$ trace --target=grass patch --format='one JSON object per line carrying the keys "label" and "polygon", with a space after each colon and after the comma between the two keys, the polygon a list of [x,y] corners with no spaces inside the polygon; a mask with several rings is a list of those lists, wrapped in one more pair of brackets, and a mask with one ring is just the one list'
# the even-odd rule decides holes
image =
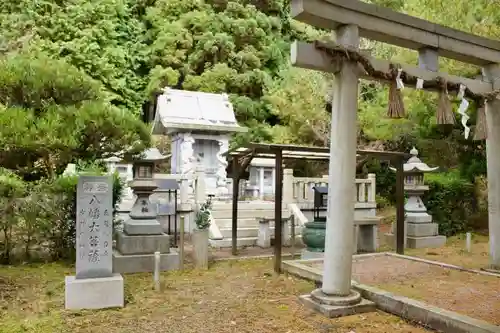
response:
{"label": "grass patch", "polygon": [[315,288],[313,283],[284,275],[274,275],[272,260],[245,260],[215,263],[208,271],[194,270],[161,274],[161,292],[154,292],[152,274],[135,274],[125,275],[126,308],[95,311],[64,311],[64,275],[72,274],[75,269],[62,265],[32,265],[0,268],[0,275],[7,281],[13,281],[15,286],[4,293],[1,306],[0,333],[34,332],[39,333],[68,332],[167,332],[171,333],[208,332],[261,332],[265,333],[288,332],[314,333],[321,332],[392,332],[427,332],[423,328],[415,327],[393,316],[380,312],[331,320],[307,310],[298,303],[297,296],[309,292]]}

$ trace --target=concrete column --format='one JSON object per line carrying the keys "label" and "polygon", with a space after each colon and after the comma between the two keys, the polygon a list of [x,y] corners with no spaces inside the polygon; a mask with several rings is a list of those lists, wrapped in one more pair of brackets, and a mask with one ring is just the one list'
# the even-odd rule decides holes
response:
{"label": "concrete column", "polygon": [[264,167],[260,167],[259,170],[259,196],[260,200],[263,200],[264,198]]}
{"label": "concrete column", "polygon": [[[354,187],[356,164],[356,128],[358,100],[358,67],[356,63],[343,62],[339,73],[335,73],[335,81],[332,108],[331,127],[330,154],[328,193],[328,205],[325,248],[323,282],[321,290],[325,295],[340,296],[347,296],[351,294],[351,277],[353,246],[354,208]],[[337,43],[353,47],[359,47],[359,31],[357,26],[347,25],[339,28],[336,33]]]}
{"label": "concrete column", "polygon": [[487,142],[486,146],[487,158],[488,196],[488,209],[490,264],[492,269],[500,270],[500,101],[496,100],[486,103],[487,135]]}
{"label": "concrete column", "polygon": [[[488,192],[488,209],[489,231],[489,245],[490,265],[492,269],[500,270],[500,152],[500,100],[486,102],[487,139],[486,142],[487,164]],[[483,68],[488,80],[492,83],[493,89],[500,89],[500,65],[497,64]]]}

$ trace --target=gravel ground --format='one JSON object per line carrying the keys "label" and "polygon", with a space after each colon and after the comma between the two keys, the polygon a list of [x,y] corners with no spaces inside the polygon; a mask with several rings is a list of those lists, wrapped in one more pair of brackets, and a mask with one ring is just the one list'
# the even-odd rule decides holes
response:
{"label": "gravel ground", "polygon": [[153,291],[151,274],[125,275],[127,307],[117,310],[69,312],[63,310],[64,290],[63,275],[73,273],[74,269],[55,264],[40,266],[0,267],[1,284],[0,289],[0,333],[28,332],[33,333],[92,333],[96,332],[117,333],[196,333],[256,333],[350,333],[379,333],[394,332],[423,333],[429,331],[404,322],[400,318],[381,312],[377,312],[335,319],[328,319],[305,308],[298,302],[297,297],[314,289],[313,283],[284,275],[277,276],[272,273],[272,260],[244,260],[216,263],[207,271],[190,270],[162,275],[162,288],[160,292]]}
{"label": "gravel ground", "polygon": [[[423,301],[441,308],[467,315],[471,317],[484,320],[496,325],[500,325],[500,277],[496,277],[470,273],[400,258],[388,256],[376,256],[357,259],[353,261],[353,279],[361,283],[378,287],[396,294]],[[315,268],[321,268],[322,264],[316,264]]]}

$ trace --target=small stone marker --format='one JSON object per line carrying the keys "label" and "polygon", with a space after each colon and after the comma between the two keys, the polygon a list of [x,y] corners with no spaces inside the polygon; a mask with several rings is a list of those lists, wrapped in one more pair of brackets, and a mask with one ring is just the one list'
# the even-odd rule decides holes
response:
{"label": "small stone marker", "polygon": [[98,309],[124,306],[124,284],[123,277],[119,274],[113,274],[112,253],[112,235],[113,229],[112,224],[113,220],[112,201],[113,185],[111,177],[105,176],[79,176],[77,188],[76,223],[76,276],[65,276],[65,308],[73,310],[88,309]]}
{"label": "small stone marker", "polygon": [[77,192],[76,243],[77,248],[76,267],[76,279],[108,277],[112,276],[112,234],[113,230],[112,201],[112,193],[113,185],[110,177],[94,176],[80,176],[78,183]]}
{"label": "small stone marker", "polygon": [[467,252],[471,252],[471,234],[472,233],[468,232],[466,234],[466,250]]}

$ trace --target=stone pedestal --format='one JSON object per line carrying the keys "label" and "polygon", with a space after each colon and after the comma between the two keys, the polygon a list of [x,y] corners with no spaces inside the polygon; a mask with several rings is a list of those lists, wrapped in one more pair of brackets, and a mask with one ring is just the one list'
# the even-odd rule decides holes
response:
{"label": "stone pedestal", "polygon": [[123,277],[119,274],[115,274],[110,277],[98,278],[76,279],[75,276],[67,276],[65,279],[65,307],[69,310],[96,309],[100,309],[118,307],[124,307],[124,284]]}
{"label": "stone pedestal", "polygon": [[208,229],[203,230],[199,230],[195,229],[192,234],[193,252],[193,257],[196,268],[202,269],[206,269],[208,268],[209,236]]}
{"label": "stone pedestal", "polygon": [[[446,244],[446,237],[438,234],[438,224],[432,222],[432,216],[428,214],[424,205],[420,198],[409,190],[410,197],[405,206],[406,215],[405,222],[405,247],[412,248],[430,248],[441,247]],[[395,224],[393,224],[391,233],[386,235],[387,242],[391,244],[395,244]]]}
{"label": "stone pedestal", "polygon": [[154,268],[154,252],[160,252],[160,271],[179,269],[179,257],[178,253],[170,251],[171,240],[169,235],[164,233],[161,225],[157,219],[157,213],[155,205],[150,202],[149,197],[156,186],[153,180],[149,179],[135,179],[131,185],[137,197],[136,201],[131,211],[129,220],[124,223],[123,231],[116,232],[116,246],[113,252],[113,272],[120,273],[153,272]]}

